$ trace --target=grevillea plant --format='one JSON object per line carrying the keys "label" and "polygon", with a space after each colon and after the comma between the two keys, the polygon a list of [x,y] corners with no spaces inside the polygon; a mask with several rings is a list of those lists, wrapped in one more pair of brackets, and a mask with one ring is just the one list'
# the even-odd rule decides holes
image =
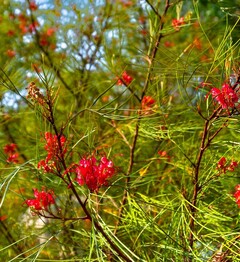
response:
{"label": "grevillea plant", "polygon": [[9,0],[0,5],[0,18],[1,54],[0,64],[1,112],[0,139],[1,143],[0,186],[0,261],[151,261],[213,261],[217,262],[240,261],[240,242],[239,223],[240,199],[239,152],[240,74],[238,25],[239,15],[237,0],[208,2],[204,1],[134,1],[123,0],[109,1],[25,1]]}

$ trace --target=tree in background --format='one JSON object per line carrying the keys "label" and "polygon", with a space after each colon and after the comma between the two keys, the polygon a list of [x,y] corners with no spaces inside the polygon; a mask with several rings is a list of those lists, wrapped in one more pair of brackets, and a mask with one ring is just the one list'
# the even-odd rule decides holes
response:
{"label": "tree in background", "polygon": [[51,1],[8,0],[0,6],[0,31],[2,42],[0,63],[1,111],[2,117],[0,129],[1,153],[0,229],[1,233],[0,258],[10,261],[86,261],[240,261],[239,230],[240,182],[238,173],[239,155],[239,79],[240,75],[239,54],[239,9],[236,1],[130,1],[126,0],[104,1]]}

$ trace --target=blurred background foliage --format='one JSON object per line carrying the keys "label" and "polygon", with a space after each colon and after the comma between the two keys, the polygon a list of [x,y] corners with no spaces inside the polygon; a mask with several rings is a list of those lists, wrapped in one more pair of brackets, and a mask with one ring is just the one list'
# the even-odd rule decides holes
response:
{"label": "blurred background foliage", "polygon": [[[105,155],[112,159],[118,170],[109,187],[105,187],[98,192],[98,196],[79,186],[78,191],[83,198],[88,197],[88,207],[110,235],[114,232],[131,261],[240,261],[239,230],[239,210],[232,196],[235,185],[239,183],[239,171],[219,175],[216,165],[223,155],[230,161],[239,159],[239,115],[229,117],[228,126],[219,133],[205,153],[201,163],[199,180],[202,186],[198,199],[196,222],[194,230],[194,248],[189,251],[189,241],[191,213],[191,201],[193,193],[193,169],[200,148],[204,122],[199,112],[207,118],[216,106],[209,95],[210,87],[220,87],[233,76],[233,69],[239,68],[239,0],[187,1],[171,1],[167,13],[163,16],[167,1],[123,0],[69,1],[53,0],[4,0],[0,6],[0,91],[1,122],[0,129],[1,161],[0,179],[1,183],[0,198],[1,202],[0,217],[0,258],[6,261],[120,261],[104,238],[88,220],[59,221],[33,216],[23,203],[25,199],[32,198],[32,188],[53,188],[59,205],[67,217],[79,217],[84,215],[71,193],[60,179],[50,174],[44,174],[37,169],[37,164],[45,155],[43,133],[52,130],[52,126],[43,116],[41,107],[27,98],[27,87],[33,80],[43,93],[48,87],[56,97],[54,108],[55,122],[59,130],[63,127],[72,152],[68,158],[69,164],[93,152],[97,155]],[[156,101],[151,113],[141,114],[141,97],[148,81],[146,95],[153,97]],[[6,162],[7,157],[3,149],[5,144],[16,143],[20,161],[14,164]],[[139,128],[132,171],[128,174],[133,140],[136,136],[136,124]],[[133,79],[130,85],[118,85],[117,81],[125,70]],[[128,199],[117,230],[122,196],[127,188]],[[225,121],[227,116],[212,123],[210,127],[212,135]],[[184,17],[184,24],[177,28],[172,25],[172,20]],[[160,34],[160,42],[153,60],[151,56]],[[126,175],[130,175],[129,183],[124,182]],[[211,85],[200,86],[203,82]]]}

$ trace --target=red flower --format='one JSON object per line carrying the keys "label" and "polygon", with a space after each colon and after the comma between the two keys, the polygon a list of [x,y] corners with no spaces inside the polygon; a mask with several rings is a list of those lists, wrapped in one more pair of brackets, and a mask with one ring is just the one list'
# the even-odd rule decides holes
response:
{"label": "red flower", "polygon": [[54,28],[48,28],[46,32],[46,34],[49,38],[50,37],[55,33],[56,29]]}
{"label": "red flower", "polygon": [[179,31],[180,30],[180,26],[184,24],[185,24],[184,19],[184,17],[179,18],[181,19],[172,19],[172,26],[176,29],[174,30]]}
{"label": "red flower", "polygon": [[18,18],[20,22],[19,27],[19,28],[22,32],[22,34],[26,34],[28,32],[27,23],[27,17],[23,14],[19,14]]}
{"label": "red flower", "polygon": [[11,58],[13,58],[16,54],[17,53],[13,50],[8,49],[6,52],[7,56]]}
{"label": "red flower", "polygon": [[17,146],[16,144],[12,143],[10,144],[8,144],[3,147],[5,148],[3,148],[5,153],[8,154],[12,154],[16,152]]}
{"label": "red flower", "polygon": [[42,46],[48,46],[50,43],[46,37],[45,35],[44,35],[40,37],[39,44]]}
{"label": "red flower", "polygon": [[30,10],[34,11],[37,10],[38,6],[36,5],[35,1],[30,1],[29,6]]}
{"label": "red flower", "polygon": [[211,91],[210,91],[214,99],[221,105],[223,109],[233,108],[238,101],[238,95],[229,85],[225,83],[223,85],[221,90],[217,88],[212,88]]}
{"label": "red flower", "polygon": [[217,165],[217,169],[223,171],[221,172],[226,173],[226,171],[228,171],[233,172],[238,165],[238,163],[237,162],[232,160],[230,164],[229,165],[225,165],[227,164],[227,161],[225,157],[222,157],[219,161]]}
{"label": "red flower", "polygon": [[44,160],[39,161],[38,166],[39,169],[44,169],[44,172],[47,173],[54,173],[54,170],[56,166],[55,162],[51,161],[50,162],[43,159]]}
{"label": "red flower", "polygon": [[234,194],[235,200],[236,198],[236,202],[238,205],[240,209],[240,184],[239,184],[235,187],[236,191]]}
{"label": "red flower", "polygon": [[57,136],[58,135],[54,135],[49,132],[46,132],[45,135],[46,144],[44,147],[48,154],[45,160],[40,160],[38,164],[38,168],[41,169],[41,168],[45,170],[43,171],[49,173],[54,173],[54,171],[56,167],[58,161],[62,159],[65,155],[67,151],[66,141],[67,141],[65,137],[62,134],[59,139]]}
{"label": "red flower", "polygon": [[120,78],[118,78],[117,85],[126,85],[126,86],[130,85],[133,79],[130,75],[129,76],[125,70]]}
{"label": "red flower", "polygon": [[47,191],[47,192],[43,190],[41,192],[36,189],[33,189],[34,193],[35,199],[29,199],[24,202],[25,203],[30,207],[32,207],[36,210],[47,210],[49,205],[54,204],[55,204],[54,195],[53,191]]}
{"label": "red flower", "polygon": [[28,26],[28,31],[31,33],[35,32],[37,27],[39,26],[39,23],[36,21],[35,21]]}
{"label": "red flower", "polygon": [[217,165],[217,169],[222,169],[223,170],[224,169],[225,171],[225,167],[226,163],[227,162],[225,157],[222,157],[219,161]]}
{"label": "red flower", "polygon": [[156,102],[157,101],[150,96],[144,96],[141,103],[142,109],[142,110],[151,111],[151,110]]}
{"label": "red flower", "polygon": [[18,160],[19,154],[17,153],[13,153],[15,154],[10,154],[7,159],[6,161],[9,163],[17,163],[20,161]]}
{"label": "red flower", "polygon": [[3,149],[4,149],[4,151],[7,155],[8,156],[6,161],[8,162],[6,163],[17,163],[20,161],[18,160],[19,154],[17,152],[17,145],[13,143],[5,145]]}
{"label": "red flower", "polygon": [[21,13],[21,15],[20,13],[18,17],[19,21],[26,23],[27,19],[27,17],[25,15]]}
{"label": "red flower", "polygon": [[21,30],[22,34],[26,34],[28,31],[28,30],[27,26],[23,23],[22,22],[19,26],[20,30]]}
{"label": "red flower", "polygon": [[54,135],[49,132],[46,132],[45,135],[46,144],[44,147],[45,149],[48,153],[46,160],[47,162],[50,160],[59,160],[59,158],[63,158],[67,151],[66,144],[66,139],[62,134],[59,139],[57,136],[58,135]]}
{"label": "red flower", "polygon": [[238,165],[239,164],[235,161],[231,161],[230,165],[227,167],[227,170],[233,172],[234,170]]}
{"label": "red flower", "polygon": [[79,185],[83,185],[86,184],[91,191],[97,191],[101,186],[106,185],[107,185],[107,180],[112,177],[115,173],[115,169],[112,161],[108,160],[106,157],[102,157],[98,164],[97,161],[95,157],[90,157],[88,158],[82,158],[77,166],[75,171],[77,175],[76,180],[79,184]]}
{"label": "red flower", "polygon": [[51,38],[54,34],[56,30],[55,28],[48,28],[47,31],[43,32],[40,36],[39,44],[42,46],[49,46],[52,48],[50,49],[55,49],[56,47],[57,46],[53,43],[52,42]]}

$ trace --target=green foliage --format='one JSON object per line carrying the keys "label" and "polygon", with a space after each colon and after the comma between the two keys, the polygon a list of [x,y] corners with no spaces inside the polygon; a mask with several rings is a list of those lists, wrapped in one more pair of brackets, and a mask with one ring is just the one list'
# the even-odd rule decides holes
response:
{"label": "green foliage", "polygon": [[[217,261],[240,261],[239,209],[234,198],[235,186],[240,183],[237,164],[239,160],[239,108],[238,101],[224,109],[221,93],[214,97],[213,87],[220,90],[224,83],[234,88],[233,92],[239,96],[240,65],[239,60],[239,12],[238,1],[129,1],[125,0],[107,1],[25,1],[9,0],[0,5],[0,36],[2,40],[0,63],[0,97],[2,118],[0,128],[1,155],[0,170],[0,260],[13,261]],[[92,156],[98,160],[105,157],[114,163],[114,175],[93,191],[80,171],[83,185],[78,181],[75,169],[81,159],[91,159]],[[34,200],[33,189],[53,195],[55,203],[38,209],[25,200]],[[46,131],[56,136],[54,147],[47,149]],[[42,160],[54,169],[46,172],[38,165]],[[16,144],[17,148],[5,149],[10,144]],[[221,165],[223,156],[227,163]],[[61,145],[61,137],[67,138]]]}

